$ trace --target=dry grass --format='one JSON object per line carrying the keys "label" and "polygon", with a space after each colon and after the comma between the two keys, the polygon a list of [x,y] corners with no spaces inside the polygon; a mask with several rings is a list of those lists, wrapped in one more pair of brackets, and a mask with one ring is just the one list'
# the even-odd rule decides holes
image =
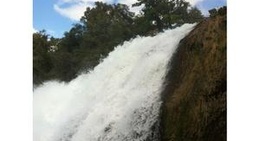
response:
{"label": "dry grass", "polygon": [[206,20],[202,22],[186,37],[181,42],[177,52],[172,59],[171,64],[170,62],[171,69],[168,74],[165,91],[163,93],[163,100],[164,100],[161,117],[161,131],[162,141],[221,141],[226,140],[226,26],[226,15],[218,16]]}

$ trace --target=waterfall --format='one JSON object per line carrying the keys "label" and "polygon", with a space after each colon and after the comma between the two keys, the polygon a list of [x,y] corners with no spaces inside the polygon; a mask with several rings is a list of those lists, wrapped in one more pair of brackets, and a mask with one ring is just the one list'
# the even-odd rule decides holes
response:
{"label": "waterfall", "polygon": [[36,141],[140,141],[151,140],[155,141],[159,138],[157,128],[158,120],[161,103],[160,94],[163,83],[167,70],[167,65],[172,55],[176,49],[180,40],[192,30],[195,24],[186,24],[182,26],[171,30],[168,30],[153,37],[139,37],[126,42],[122,45],[117,46],[104,60],[91,71],[86,74],[82,74],[67,84],[54,81],[50,81],[35,89],[33,95],[33,140]]}

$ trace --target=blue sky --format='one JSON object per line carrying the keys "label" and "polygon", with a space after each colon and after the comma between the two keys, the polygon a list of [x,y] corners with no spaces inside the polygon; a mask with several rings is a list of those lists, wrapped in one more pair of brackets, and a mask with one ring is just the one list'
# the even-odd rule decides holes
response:
{"label": "blue sky", "polygon": [[[50,36],[58,37],[58,38],[62,37],[65,31],[69,31],[73,24],[79,22],[79,20],[88,5],[88,7],[93,7],[93,3],[98,0],[95,0],[33,0],[33,26],[34,32],[39,31],[45,29]],[[201,10],[204,15],[207,15],[207,11],[212,8],[222,6],[227,4],[226,0],[185,0],[190,2],[192,6],[196,6]],[[111,3],[117,3],[117,2],[125,4],[130,5],[136,2],[138,0],[99,0],[104,2]],[[140,8],[130,8],[131,11],[136,12],[140,10]]]}

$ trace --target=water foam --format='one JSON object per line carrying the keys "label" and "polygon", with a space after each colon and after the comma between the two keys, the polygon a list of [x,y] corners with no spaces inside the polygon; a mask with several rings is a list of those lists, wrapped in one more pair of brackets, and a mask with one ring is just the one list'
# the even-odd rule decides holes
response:
{"label": "water foam", "polygon": [[167,71],[167,65],[169,60],[176,49],[180,40],[193,29],[194,24],[187,24],[172,30],[168,30],[154,37],[138,37],[115,48],[114,51],[89,73],[80,75],[69,83],[47,82],[42,86],[34,90],[33,119],[34,141],[126,141],[131,141],[156,140],[158,137],[155,126],[158,120],[159,112],[161,103],[160,94],[164,78]]}

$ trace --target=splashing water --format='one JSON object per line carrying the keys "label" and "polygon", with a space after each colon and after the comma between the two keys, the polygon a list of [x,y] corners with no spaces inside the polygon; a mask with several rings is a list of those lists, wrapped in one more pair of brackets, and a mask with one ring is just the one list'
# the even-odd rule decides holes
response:
{"label": "splashing water", "polygon": [[195,24],[186,24],[181,27],[176,28],[172,30],[168,30],[153,37],[138,37],[115,48],[114,51],[89,73],[80,75],[75,79],[68,83],[51,82],[47,82],[42,86],[34,90],[33,119],[33,136],[34,141],[133,141],[158,140],[159,136],[157,131],[159,112],[161,104],[160,94],[167,68],[167,64],[177,47],[180,40],[192,30]]}

